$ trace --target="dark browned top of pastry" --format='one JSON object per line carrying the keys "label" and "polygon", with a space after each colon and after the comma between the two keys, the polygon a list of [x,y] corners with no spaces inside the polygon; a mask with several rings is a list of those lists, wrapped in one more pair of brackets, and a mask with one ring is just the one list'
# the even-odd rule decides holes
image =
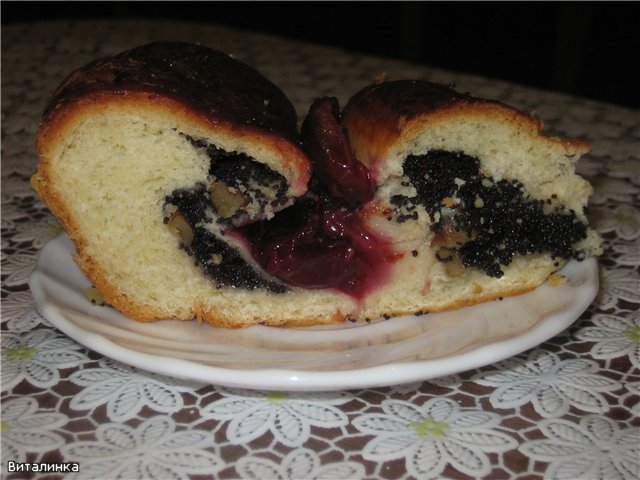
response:
{"label": "dark browned top of pastry", "polygon": [[[452,88],[422,80],[401,80],[373,84],[362,89],[349,100],[343,111],[343,123],[348,133],[351,147],[357,159],[365,165],[377,180],[382,163],[386,161],[389,148],[405,136],[410,137],[430,123],[446,122],[464,118],[489,119],[509,124],[533,135],[538,135],[543,126],[541,122],[535,118],[497,101],[475,97],[471,95],[457,92]],[[553,141],[569,142],[558,139]],[[578,148],[586,146],[581,143]]]}
{"label": "dark browned top of pastry", "polygon": [[45,117],[60,106],[73,100],[97,92],[111,91],[123,94],[142,91],[170,97],[202,112],[213,119],[235,125],[252,127],[282,135],[294,140],[296,136],[296,113],[290,101],[278,87],[251,67],[223,53],[200,45],[174,42],[162,42],[140,46],[113,56],[97,60],[80,68],[68,76],[54,94],[45,112]]}
{"label": "dark browned top of pastry", "polygon": [[486,103],[491,101],[474,97],[470,95],[457,92],[450,87],[421,80],[400,80],[374,84],[364,88],[351,98],[345,108],[345,116],[350,109],[357,109],[366,112],[370,110],[378,110],[383,106],[397,115],[404,116],[408,120],[420,115],[457,103]]}

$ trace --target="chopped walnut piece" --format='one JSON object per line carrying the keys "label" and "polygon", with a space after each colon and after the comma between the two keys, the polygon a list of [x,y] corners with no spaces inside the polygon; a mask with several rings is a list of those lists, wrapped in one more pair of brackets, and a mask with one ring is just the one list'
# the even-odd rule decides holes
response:
{"label": "chopped walnut piece", "polygon": [[555,286],[562,285],[566,284],[568,280],[566,276],[559,274],[553,274],[548,277],[548,283],[551,285]]}
{"label": "chopped walnut piece", "polygon": [[442,199],[441,204],[446,207],[453,208],[458,206],[460,202],[461,201],[457,198],[451,197],[446,197]]}
{"label": "chopped walnut piece", "polygon": [[190,224],[189,224],[184,216],[177,212],[172,214],[167,223],[168,227],[175,231],[179,236],[185,246],[190,246],[194,238],[194,234]]}
{"label": "chopped walnut piece", "polygon": [[221,217],[226,218],[232,217],[239,209],[245,206],[249,203],[249,199],[242,193],[236,189],[228,187],[223,181],[215,181],[211,183],[210,200],[216,211]]}
{"label": "chopped walnut piece", "polygon": [[451,277],[456,277],[461,275],[465,272],[465,267],[457,255],[450,261],[445,263],[445,267],[447,274]]}

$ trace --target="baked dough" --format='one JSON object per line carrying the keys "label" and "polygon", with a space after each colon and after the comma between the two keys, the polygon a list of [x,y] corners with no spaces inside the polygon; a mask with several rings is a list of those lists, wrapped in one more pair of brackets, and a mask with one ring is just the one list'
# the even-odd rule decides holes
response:
{"label": "baked dough", "polygon": [[[586,142],[542,136],[540,121],[496,102],[477,99],[431,83],[406,81],[372,85],[357,93],[346,105],[342,124],[335,100],[322,99],[312,106],[303,128],[338,156],[349,157],[350,172],[366,176],[372,191],[339,198],[336,189],[323,188],[322,152],[298,138],[296,113],[286,96],[260,73],[222,53],[198,45],[158,42],[93,62],[71,74],[55,92],[45,112],[38,136],[39,165],[31,184],[62,223],[77,249],[75,260],[110,305],[137,321],[198,319],[223,327],[315,325],[445,310],[529,291],[543,282],[569,258],[598,254],[600,240],[587,226],[584,208],[592,188],[574,172],[575,161],[590,148]],[[515,248],[531,229],[501,236],[479,227],[477,210],[501,212],[500,199],[524,209],[520,223],[534,220],[547,229],[524,250]],[[496,212],[485,217],[498,228],[504,226]],[[566,237],[558,232],[568,226]]]}

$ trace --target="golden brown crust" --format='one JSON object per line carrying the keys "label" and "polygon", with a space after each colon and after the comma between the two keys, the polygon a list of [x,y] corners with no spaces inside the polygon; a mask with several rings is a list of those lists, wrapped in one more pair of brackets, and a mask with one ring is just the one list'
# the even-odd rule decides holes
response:
{"label": "golden brown crust", "polygon": [[[512,288],[486,295],[477,295],[472,298],[466,298],[462,300],[450,303],[441,307],[436,307],[432,306],[423,308],[417,312],[405,309],[389,310],[380,313],[368,312],[367,318],[397,317],[451,311],[492,301],[498,301],[509,297],[521,295],[534,290],[539,285],[531,285],[523,287]],[[285,319],[281,322],[269,322],[269,326],[286,327],[291,328],[317,325],[322,324],[335,324],[344,323],[348,320],[339,310],[334,315],[329,318],[320,319],[313,317],[301,317],[293,319]],[[241,328],[244,326],[238,324],[237,318],[228,318],[216,314],[214,311],[206,310],[196,310],[196,318],[200,321],[204,321],[213,326],[225,328]],[[357,321],[364,321],[364,318],[358,318]],[[353,315],[351,318],[356,319]]]}
{"label": "golden brown crust", "polygon": [[200,45],[175,42],[160,42],[137,47],[110,57],[97,60],[74,71],[56,90],[44,114],[44,123],[48,122],[57,109],[82,97],[91,97],[94,92],[110,92],[124,96],[138,92],[175,99],[179,103],[199,111],[213,121],[275,134],[295,142],[297,121],[294,108],[281,90],[257,71],[223,53]]}
{"label": "golden brown crust", "polygon": [[[378,162],[386,158],[386,154],[391,146],[413,129],[424,128],[426,124],[433,124],[454,120],[458,118],[498,118],[503,122],[511,123],[532,136],[538,136],[544,127],[542,121],[499,102],[461,94],[448,87],[425,81],[403,80],[374,84],[364,88],[351,98],[344,109],[344,124],[349,134],[351,146],[357,158],[371,169],[375,176],[378,170]],[[583,153],[589,150],[589,143],[581,140],[563,139],[549,136],[544,138],[551,142],[562,144],[567,150]]]}
{"label": "golden brown crust", "polygon": [[203,132],[214,132],[218,135],[241,138],[250,143],[264,145],[280,154],[281,160],[278,171],[283,174],[289,183],[291,196],[302,196],[307,190],[311,169],[309,161],[298,145],[287,138],[275,134],[269,131],[263,131],[250,127],[237,125],[207,114],[175,99],[141,91],[125,93],[108,91],[96,92],[57,105],[54,111],[48,113],[41,124],[37,139],[37,148],[40,159],[38,170],[46,170],[49,159],[55,156],[54,149],[61,148],[66,134],[84,118],[115,108],[137,112],[144,112],[165,116],[167,121],[183,128],[193,129]]}
{"label": "golden brown crust", "polygon": [[198,125],[204,131],[221,131],[230,136],[243,137],[252,142],[263,143],[282,153],[284,163],[278,171],[286,177],[290,184],[290,194],[296,197],[305,193],[310,175],[310,163],[297,142],[297,121],[294,108],[280,89],[252,68],[220,52],[196,45],[183,43],[156,43],[136,48],[111,57],[94,61],[70,74],[53,95],[43,115],[37,142],[41,152],[47,149],[47,144],[60,139],[71,123],[87,113],[86,109],[99,106],[135,104],[141,109],[163,110],[165,115],[174,117],[175,121]]}

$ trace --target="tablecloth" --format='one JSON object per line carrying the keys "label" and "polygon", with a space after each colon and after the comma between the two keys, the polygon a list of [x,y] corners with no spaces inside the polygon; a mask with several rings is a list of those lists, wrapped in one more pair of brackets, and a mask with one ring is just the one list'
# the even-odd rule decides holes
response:
{"label": "tablecloth", "polygon": [[[299,478],[640,478],[640,247],[640,111],[486,78],[213,25],[164,21],[108,20],[47,22],[2,26],[2,339],[1,416],[2,478]],[[155,40],[192,41],[223,50],[258,69],[288,94],[302,119],[314,97],[335,95],[342,104],[357,90],[383,74],[389,79],[418,78],[456,85],[458,90],[503,101],[540,117],[549,132],[591,140],[593,151],[579,162],[578,171],[595,185],[589,216],[604,240],[604,254],[599,258],[600,290],[595,302],[569,328],[543,344],[498,363],[408,385],[324,392],[273,392],[185,382],[115,362],[83,347],[57,330],[38,312],[27,283],[40,249],[60,233],[59,225],[28,185],[36,163],[34,141],[40,115],[51,92],[72,69],[95,58]]]}

